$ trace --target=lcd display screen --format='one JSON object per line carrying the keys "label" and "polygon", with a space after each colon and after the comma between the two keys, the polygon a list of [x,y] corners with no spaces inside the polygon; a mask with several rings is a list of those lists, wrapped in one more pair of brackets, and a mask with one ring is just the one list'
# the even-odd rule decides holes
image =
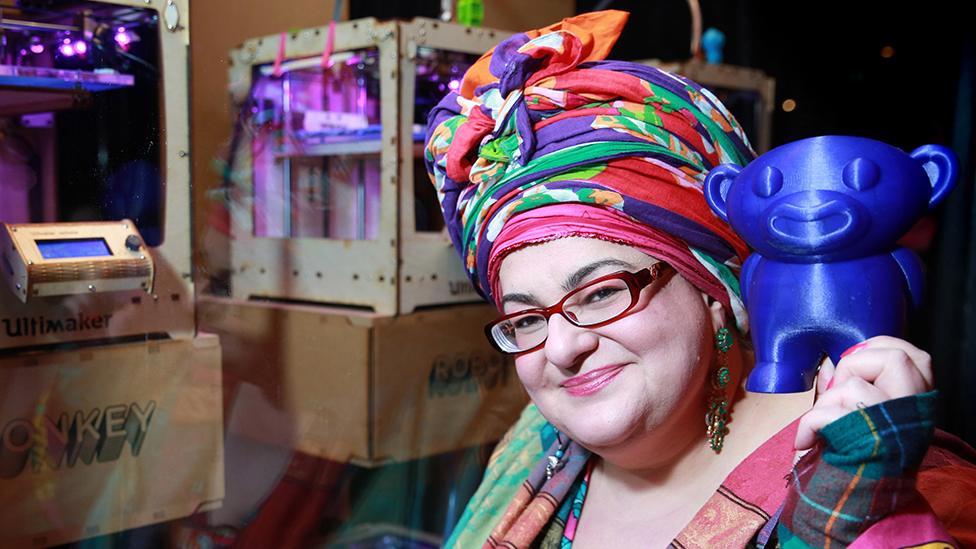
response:
{"label": "lcd display screen", "polygon": [[89,238],[87,239],[63,239],[37,240],[36,243],[43,259],[55,259],[112,256],[112,254],[106,242],[103,238]]}

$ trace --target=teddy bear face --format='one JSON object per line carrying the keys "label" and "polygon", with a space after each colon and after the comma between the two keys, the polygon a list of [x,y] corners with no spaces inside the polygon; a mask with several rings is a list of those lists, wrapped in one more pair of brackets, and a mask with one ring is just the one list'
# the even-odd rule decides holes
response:
{"label": "teddy bear face", "polygon": [[932,185],[922,163],[896,148],[870,139],[839,136],[826,136],[802,140],[779,147],[764,154],[745,167],[728,189],[727,204],[728,222],[758,252],[767,257],[795,261],[837,261],[881,253],[894,247],[897,240],[926,212],[932,192]]}

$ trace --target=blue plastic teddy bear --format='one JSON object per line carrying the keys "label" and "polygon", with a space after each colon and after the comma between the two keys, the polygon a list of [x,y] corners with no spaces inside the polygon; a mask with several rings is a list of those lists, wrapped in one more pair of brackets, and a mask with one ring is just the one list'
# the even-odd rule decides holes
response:
{"label": "blue plastic teddy bear", "polygon": [[713,211],[728,222],[755,251],[744,263],[740,279],[742,293],[749,315],[757,362],[747,382],[748,391],[778,393],[806,391],[812,387],[819,362],[827,354],[836,364],[845,349],[875,335],[902,335],[909,307],[920,303],[922,288],[922,265],[914,253],[895,244],[915,222],[946,197],[955,184],[959,164],[951,150],[937,145],[925,145],[908,154],[885,143],[860,137],[820,136],[791,143],[766,152],[744,168],[727,163],[709,172],[704,185],[705,197]]}

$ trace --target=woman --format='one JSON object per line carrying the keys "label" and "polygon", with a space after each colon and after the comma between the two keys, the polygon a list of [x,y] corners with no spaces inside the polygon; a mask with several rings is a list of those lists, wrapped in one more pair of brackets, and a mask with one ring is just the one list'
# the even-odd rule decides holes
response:
{"label": "woman", "polygon": [[613,11],[585,15],[508,39],[483,57],[467,74],[459,94],[451,94],[431,113],[427,160],[451,234],[477,289],[502,312],[485,331],[499,350],[514,354],[517,372],[533,402],[496,451],[485,478],[447,545],[453,547],[744,547],[777,542],[787,547],[828,546],[888,547],[973,540],[972,519],[956,505],[976,492],[976,468],[942,446],[953,445],[963,454],[972,450],[941,433],[932,445],[932,369],[927,355],[902,339],[875,337],[848,351],[836,367],[822,366],[814,392],[782,395],[752,394],[742,390],[752,359],[746,343],[748,323],[734,274],[749,250],[707,207],[700,188],[707,170],[723,162],[747,163],[754,155],[740,127],[715,97],[692,82],[645,66],[604,61],[627,17]]}

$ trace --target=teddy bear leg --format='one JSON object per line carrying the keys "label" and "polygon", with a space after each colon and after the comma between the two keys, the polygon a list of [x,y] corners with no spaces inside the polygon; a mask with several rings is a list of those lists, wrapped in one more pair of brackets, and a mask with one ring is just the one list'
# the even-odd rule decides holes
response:
{"label": "teddy bear leg", "polygon": [[816,336],[808,334],[799,334],[790,339],[777,341],[775,345],[758,346],[756,350],[756,363],[749,375],[746,387],[747,391],[765,393],[783,393],[804,392],[813,387],[817,366],[822,355],[822,351]]}

